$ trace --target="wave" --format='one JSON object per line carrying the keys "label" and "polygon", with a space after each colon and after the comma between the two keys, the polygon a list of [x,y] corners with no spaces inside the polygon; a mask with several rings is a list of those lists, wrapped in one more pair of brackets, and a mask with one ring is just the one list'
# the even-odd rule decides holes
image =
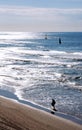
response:
{"label": "wave", "polygon": [[70,88],[75,89],[81,91],[82,91],[82,86],[81,85],[76,83],[77,82],[70,82],[69,80],[68,84]]}
{"label": "wave", "polygon": [[78,63],[78,65],[82,62],[82,58],[80,57],[75,57],[77,58],[72,57],[72,62],[74,63]]}
{"label": "wave", "polygon": [[73,52],[74,55],[81,55],[82,57],[82,52]]}

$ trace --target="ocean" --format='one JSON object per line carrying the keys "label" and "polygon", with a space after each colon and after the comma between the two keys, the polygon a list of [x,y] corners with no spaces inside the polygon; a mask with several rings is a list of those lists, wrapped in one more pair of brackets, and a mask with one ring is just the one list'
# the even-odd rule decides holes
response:
{"label": "ocean", "polygon": [[[20,99],[27,100],[47,108],[50,108],[52,98],[56,99],[56,109],[60,112],[74,116],[79,118],[82,119],[82,32],[39,32],[35,33],[31,32],[0,32],[0,91],[5,90],[10,92],[14,94]],[[61,38],[61,44],[59,44],[59,38]],[[47,38],[44,37],[46,36]]]}

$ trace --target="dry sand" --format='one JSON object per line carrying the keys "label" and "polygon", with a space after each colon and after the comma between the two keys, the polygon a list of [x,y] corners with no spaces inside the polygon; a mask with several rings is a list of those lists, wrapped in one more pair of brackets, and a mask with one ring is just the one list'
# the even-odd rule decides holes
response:
{"label": "dry sand", "polygon": [[42,110],[38,110],[29,106],[24,105],[8,99],[1,97],[0,98],[0,130],[82,130],[82,125],[77,124],[73,122],[59,117],[43,111]]}

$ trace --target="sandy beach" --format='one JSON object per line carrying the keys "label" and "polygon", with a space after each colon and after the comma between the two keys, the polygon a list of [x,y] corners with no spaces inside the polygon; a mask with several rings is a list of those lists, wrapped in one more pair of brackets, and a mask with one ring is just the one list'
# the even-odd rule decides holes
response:
{"label": "sandy beach", "polygon": [[35,108],[29,107],[31,106],[21,104],[15,101],[1,97],[0,98],[0,130],[82,130],[82,125],[78,124],[73,122],[51,114]]}

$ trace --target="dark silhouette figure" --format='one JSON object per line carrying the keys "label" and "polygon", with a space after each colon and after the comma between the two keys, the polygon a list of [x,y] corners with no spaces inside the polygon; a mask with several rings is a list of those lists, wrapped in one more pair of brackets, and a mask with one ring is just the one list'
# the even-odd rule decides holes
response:
{"label": "dark silhouette figure", "polygon": [[61,38],[59,38],[59,44],[61,44]]}
{"label": "dark silhouette figure", "polygon": [[57,110],[55,107],[56,102],[53,98],[51,104],[51,109],[52,109],[51,113],[54,114],[55,110],[56,112]]}
{"label": "dark silhouette figure", "polygon": [[45,35],[45,40],[47,40],[47,35]]}

